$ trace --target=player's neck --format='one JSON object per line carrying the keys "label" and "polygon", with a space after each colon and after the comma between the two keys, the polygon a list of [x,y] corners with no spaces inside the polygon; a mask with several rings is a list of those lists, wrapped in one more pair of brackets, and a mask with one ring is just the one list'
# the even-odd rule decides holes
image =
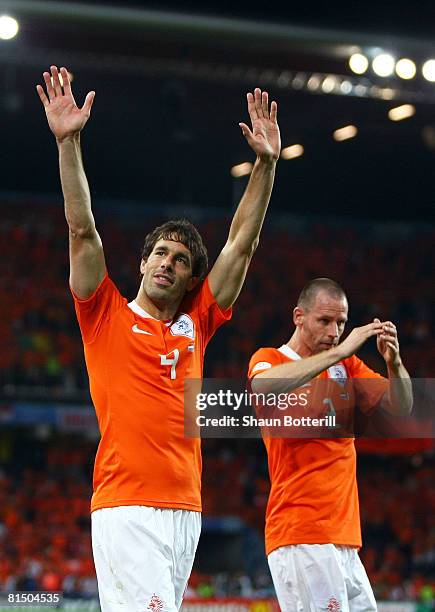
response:
{"label": "player's neck", "polygon": [[173,319],[179,307],[179,303],[157,303],[149,298],[145,291],[139,290],[139,291],[135,299],[136,304],[145,311],[152,317],[158,320],[165,321],[169,321]]}
{"label": "player's neck", "polygon": [[287,343],[287,346],[297,353],[301,358],[311,357],[312,353],[308,346],[305,344],[300,336],[298,328],[296,329],[290,339]]}

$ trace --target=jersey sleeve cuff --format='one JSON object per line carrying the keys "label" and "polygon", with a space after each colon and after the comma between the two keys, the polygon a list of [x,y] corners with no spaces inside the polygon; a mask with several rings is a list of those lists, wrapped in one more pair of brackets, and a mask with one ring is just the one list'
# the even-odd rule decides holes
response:
{"label": "jersey sleeve cuff", "polygon": [[109,278],[109,276],[107,270],[106,271],[104,277],[100,283],[94,291],[89,297],[83,299],[78,297],[75,293],[70,284],[69,287],[72,295],[75,302],[82,303],[86,303],[92,301],[101,288],[108,282]]}

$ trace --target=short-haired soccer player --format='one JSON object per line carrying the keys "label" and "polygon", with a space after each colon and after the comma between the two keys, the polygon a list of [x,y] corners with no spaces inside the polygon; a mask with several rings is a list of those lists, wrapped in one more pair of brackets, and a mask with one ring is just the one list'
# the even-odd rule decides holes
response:
{"label": "short-haired soccer player", "polygon": [[[280,606],[283,612],[374,612],[377,608],[371,586],[357,552],[361,544],[361,537],[356,472],[356,455],[353,437],[307,438],[264,436],[267,451],[271,488],[266,515],[266,552]],[[413,401],[411,381],[401,359],[396,326],[390,321],[382,322],[378,319],[361,327],[354,328],[344,341],[339,344],[348,316],[348,302],[343,289],[332,279],[318,278],[309,282],[302,291],[293,312],[294,332],[288,342],[277,348],[261,348],[251,357],[248,374],[254,393],[286,393],[302,387],[305,392],[311,389],[321,411],[339,410],[344,419],[354,410],[355,404],[368,413],[380,407],[393,415],[410,413]],[[376,337],[378,350],[385,361],[389,379],[381,377],[356,356],[355,352],[371,337]]]}
{"label": "short-haired soccer player", "polygon": [[252,128],[241,122],[242,133],[257,156],[247,188],[232,219],[227,242],[207,275],[207,253],[195,226],[184,220],[165,223],[146,237],[140,265],[142,278],[136,298],[129,302],[120,293],[106,270],[103,248],[92,214],[90,193],[81,158],[80,133],[89,118],[95,92],[88,93],[82,108],[76,107],[67,70],[61,67],[62,86],[57,68],[52,66],[50,72],[43,72],[45,87],[36,86],[50,127],[57,141],[66,219],[69,228],[70,284],[83,341],[92,397],[96,409],[101,435],[95,463],[92,505],[92,541],[102,612],[175,611],[179,609],[192,566],[199,537],[201,503],[200,490],[201,468],[200,440],[184,438],[183,390],[185,377],[201,379],[206,346],[218,327],[230,318],[232,305],[239,294],[255,249],[271,194],[280,146],[276,101],[269,104],[267,92],[257,89],[246,96]]}

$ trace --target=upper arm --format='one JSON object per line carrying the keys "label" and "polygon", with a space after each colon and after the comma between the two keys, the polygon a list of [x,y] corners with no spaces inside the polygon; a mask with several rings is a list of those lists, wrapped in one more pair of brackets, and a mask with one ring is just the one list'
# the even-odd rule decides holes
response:
{"label": "upper arm", "polygon": [[70,231],[69,236],[70,274],[70,286],[74,294],[80,299],[84,300],[91,296],[98,287],[104,278],[106,272],[106,268],[103,248],[101,239],[96,229],[94,229],[84,236]]}
{"label": "upper arm", "polygon": [[208,276],[210,288],[217,302],[223,310],[233,305],[239,294],[243,285],[246,275],[255,247],[249,253],[241,252],[237,247],[236,241],[231,244],[227,243],[222,250],[211,270]]}

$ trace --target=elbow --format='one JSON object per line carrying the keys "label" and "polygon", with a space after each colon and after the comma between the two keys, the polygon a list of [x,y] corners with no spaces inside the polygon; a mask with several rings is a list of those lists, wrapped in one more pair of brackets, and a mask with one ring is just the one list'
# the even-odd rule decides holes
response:
{"label": "elbow", "polygon": [[385,407],[386,412],[392,416],[399,417],[407,417],[411,415],[413,406],[412,398],[410,401],[400,402],[402,403],[396,403],[388,402]]}
{"label": "elbow", "polygon": [[238,248],[238,256],[247,260],[248,264],[249,263],[258,247],[259,243],[259,239],[257,236],[255,239],[245,245],[240,245]]}
{"label": "elbow", "polygon": [[405,417],[411,415],[413,408],[414,401],[413,394],[411,393],[403,407]]}
{"label": "elbow", "polygon": [[390,413],[394,415],[394,416],[405,417],[407,417],[411,415],[412,411],[412,404],[408,406],[403,406],[399,407],[399,409]]}
{"label": "elbow", "polygon": [[251,259],[259,245],[259,237],[255,238],[251,245],[250,254]]}
{"label": "elbow", "polygon": [[69,231],[71,238],[81,240],[92,238],[95,234],[95,228],[94,224],[89,224],[86,226],[75,225],[69,222]]}

